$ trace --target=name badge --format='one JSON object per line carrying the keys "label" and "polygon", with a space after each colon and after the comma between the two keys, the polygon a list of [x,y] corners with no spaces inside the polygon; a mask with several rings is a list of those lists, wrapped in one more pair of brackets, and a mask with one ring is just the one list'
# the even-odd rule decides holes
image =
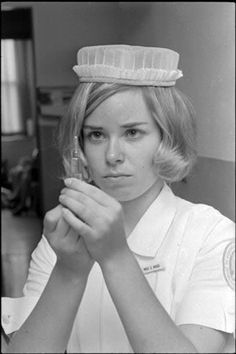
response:
{"label": "name badge", "polygon": [[158,271],[165,270],[165,267],[159,263],[154,265],[143,267],[143,271],[145,275],[146,274]]}

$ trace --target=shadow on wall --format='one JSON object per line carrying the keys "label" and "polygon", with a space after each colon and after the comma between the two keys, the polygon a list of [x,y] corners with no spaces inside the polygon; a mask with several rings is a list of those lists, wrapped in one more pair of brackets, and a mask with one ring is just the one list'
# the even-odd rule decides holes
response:
{"label": "shadow on wall", "polygon": [[[118,2],[119,10],[119,16],[122,25],[119,29],[120,31],[119,36],[120,34],[120,42],[125,43],[123,44],[128,44],[126,34],[128,33],[130,38],[134,32],[134,34],[141,29],[142,24],[146,22],[149,18],[153,10],[152,3],[148,2]],[[133,41],[131,44],[136,45]]]}
{"label": "shadow on wall", "polygon": [[202,157],[199,157],[196,165],[191,174],[182,182],[172,184],[172,188],[176,195],[195,203],[201,203],[211,205],[231,220],[235,221],[235,192],[234,188],[235,184],[235,164],[234,162],[215,159]]}

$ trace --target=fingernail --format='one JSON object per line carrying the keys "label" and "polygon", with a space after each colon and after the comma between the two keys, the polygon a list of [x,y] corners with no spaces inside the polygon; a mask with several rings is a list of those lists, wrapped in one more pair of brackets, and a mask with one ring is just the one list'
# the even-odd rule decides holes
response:
{"label": "fingernail", "polygon": [[63,201],[65,198],[65,196],[64,195],[60,195],[59,197],[59,201]]}
{"label": "fingernail", "polygon": [[67,187],[71,186],[72,182],[72,179],[70,178],[68,178],[64,180],[64,182]]}

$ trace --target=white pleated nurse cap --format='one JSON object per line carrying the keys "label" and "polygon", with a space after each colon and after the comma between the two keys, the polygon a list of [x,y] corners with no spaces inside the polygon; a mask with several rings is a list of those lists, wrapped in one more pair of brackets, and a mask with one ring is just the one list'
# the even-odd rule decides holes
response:
{"label": "white pleated nurse cap", "polygon": [[77,65],[74,66],[73,69],[79,77],[79,82],[100,82],[111,83],[113,82],[139,86],[174,86],[177,79],[183,76],[182,71],[178,69],[179,54],[172,50],[163,48],[123,45],[105,45],[103,46],[96,46],[84,47],[79,50],[77,54]]}

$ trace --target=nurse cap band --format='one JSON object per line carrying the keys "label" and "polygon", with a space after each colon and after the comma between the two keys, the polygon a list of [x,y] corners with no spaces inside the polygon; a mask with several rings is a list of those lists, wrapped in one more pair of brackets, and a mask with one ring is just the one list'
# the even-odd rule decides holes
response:
{"label": "nurse cap band", "polygon": [[102,46],[94,46],[84,47],[79,50],[77,54],[77,64],[73,68],[79,78],[79,82],[93,82],[116,83],[139,86],[174,86],[177,79],[183,76],[182,71],[178,70],[179,54],[172,50],[164,48],[139,46],[121,45],[106,45]]}

